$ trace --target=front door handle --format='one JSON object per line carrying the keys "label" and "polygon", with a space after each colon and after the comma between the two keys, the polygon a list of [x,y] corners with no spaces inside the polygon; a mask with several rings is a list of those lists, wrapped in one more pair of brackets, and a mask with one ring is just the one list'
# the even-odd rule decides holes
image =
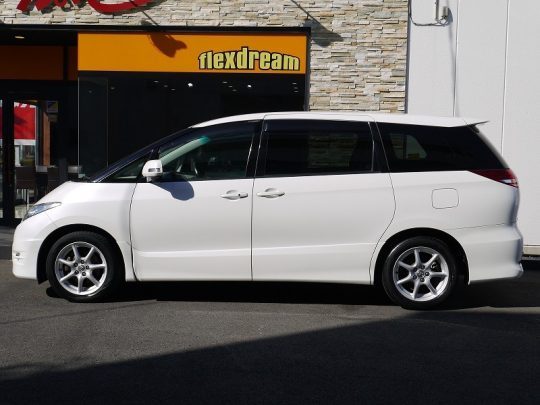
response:
{"label": "front door handle", "polygon": [[235,190],[229,190],[231,191],[226,191],[228,192],[219,196],[222,198],[224,198],[230,200],[239,200],[239,199],[248,197],[248,193],[243,192],[239,192]]}
{"label": "front door handle", "polygon": [[274,188],[269,188],[262,192],[257,193],[257,196],[267,198],[276,198],[285,195],[285,193]]}

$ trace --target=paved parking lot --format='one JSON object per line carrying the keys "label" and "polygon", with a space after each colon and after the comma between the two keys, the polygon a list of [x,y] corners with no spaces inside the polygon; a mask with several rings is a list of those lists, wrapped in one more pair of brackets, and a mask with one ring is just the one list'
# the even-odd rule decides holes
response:
{"label": "paved parking lot", "polygon": [[303,404],[308,403],[475,403],[540,404],[540,271],[527,271],[522,279],[473,286],[462,290],[442,310],[422,312],[407,311],[391,305],[378,290],[373,287],[311,284],[183,283],[130,285],[115,301],[97,304],[72,304],[53,296],[47,285],[16,279],[10,273],[10,261],[0,261],[0,404],[69,404],[231,403]]}

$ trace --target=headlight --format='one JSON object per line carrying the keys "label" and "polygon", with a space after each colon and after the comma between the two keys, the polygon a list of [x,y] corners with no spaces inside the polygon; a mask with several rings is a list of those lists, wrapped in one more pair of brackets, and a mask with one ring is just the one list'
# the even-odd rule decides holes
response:
{"label": "headlight", "polygon": [[62,204],[59,202],[50,202],[46,203],[42,203],[33,205],[27,212],[23,219],[23,221],[31,217],[50,209],[53,208],[60,206]]}

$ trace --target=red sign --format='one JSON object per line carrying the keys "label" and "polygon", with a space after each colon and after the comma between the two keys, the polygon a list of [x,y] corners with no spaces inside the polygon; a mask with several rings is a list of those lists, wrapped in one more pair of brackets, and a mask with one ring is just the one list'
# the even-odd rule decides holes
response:
{"label": "red sign", "polygon": [[[127,0],[114,3],[108,3],[103,0],[86,0],[89,5],[97,11],[101,13],[113,13],[127,11],[137,7],[145,6],[153,0]],[[40,11],[50,6],[57,6],[62,8],[66,6],[68,2],[68,0],[21,0],[16,8],[24,12],[28,11],[32,8],[32,4],[39,11]],[[73,5],[80,5],[85,0],[69,0]]]}
{"label": "red sign", "polygon": [[[15,102],[14,105],[14,134],[15,144],[17,144],[21,141],[34,141],[36,137],[36,108],[34,105]],[[2,108],[0,105],[0,140],[2,137]]]}

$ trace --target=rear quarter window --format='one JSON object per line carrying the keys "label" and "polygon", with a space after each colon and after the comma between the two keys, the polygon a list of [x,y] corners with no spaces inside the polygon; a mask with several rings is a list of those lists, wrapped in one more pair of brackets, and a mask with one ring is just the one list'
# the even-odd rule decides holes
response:
{"label": "rear quarter window", "polygon": [[444,171],[476,170],[485,169],[500,169],[507,168],[506,164],[485,138],[481,135],[477,129],[465,126],[448,128],[414,125],[388,124],[378,124],[389,166],[391,172]]}

